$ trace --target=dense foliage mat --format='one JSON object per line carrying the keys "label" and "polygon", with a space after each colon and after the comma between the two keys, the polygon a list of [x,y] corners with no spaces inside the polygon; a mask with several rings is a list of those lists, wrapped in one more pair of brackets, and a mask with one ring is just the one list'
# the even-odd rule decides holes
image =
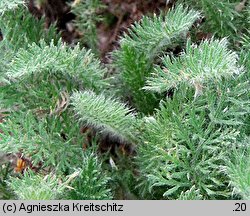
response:
{"label": "dense foliage mat", "polygon": [[[65,8],[60,11],[53,11],[54,5],[46,1],[2,0],[0,4],[0,142],[0,199],[11,199],[45,200],[54,199],[98,199],[166,199],[187,200],[218,199],[250,199],[250,46],[250,6],[247,1],[227,0],[220,1],[210,0],[194,1],[190,0],[168,1],[162,7],[162,0],[156,3],[161,10],[155,13],[148,9],[149,13],[139,16],[139,11],[146,13],[151,1],[145,1],[139,9],[139,2],[135,1],[133,16],[129,13],[131,3],[124,1],[121,5],[126,5],[128,12],[121,15],[113,8],[120,8],[112,1],[88,0],[58,1],[58,8]],[[105,40],[102,29],[114,29],[114,35],[108,43],[108,47],[104,54],[100,42]],[[64,13],[73,16],[67,21],[61,19]],[[66,40],[65,31],[71,40]],[[137,18],[131,19],[137,12]],[[110,46],[115,40],[116,46]]]}

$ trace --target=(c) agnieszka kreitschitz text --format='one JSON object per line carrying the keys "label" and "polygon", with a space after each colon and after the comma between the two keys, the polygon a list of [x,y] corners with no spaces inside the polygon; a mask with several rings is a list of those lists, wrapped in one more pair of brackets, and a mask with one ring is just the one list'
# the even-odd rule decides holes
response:
{"label": "(c) agnieszka kreitschitz text", "polygon": [[124,205],[115,203],[109,204],[111,203],[101,204],[97,204],[91,203],[87,204],[73,203],[71,205],[58,203],[59,204],[40,204],[42,203],[36,204],[31,204],[21,203],[18,209],[19,212],[25,212],[29,213],[36,212],[65,212],[63,211],[70,212],[70,211],[77,212],[119,212],[123,211],[123,206]]}

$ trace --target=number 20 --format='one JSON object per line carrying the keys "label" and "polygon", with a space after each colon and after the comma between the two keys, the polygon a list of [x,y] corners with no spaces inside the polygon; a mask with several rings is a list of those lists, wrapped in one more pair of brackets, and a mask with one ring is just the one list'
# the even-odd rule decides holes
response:
{"label": "number 20", "polygon": [[235,203],[236,209],[233,211],[246,211],[246,203]]}

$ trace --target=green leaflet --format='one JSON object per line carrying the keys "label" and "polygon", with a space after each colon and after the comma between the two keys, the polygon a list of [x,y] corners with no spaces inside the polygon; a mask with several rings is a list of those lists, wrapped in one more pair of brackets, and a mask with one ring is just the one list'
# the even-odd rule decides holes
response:
{"label": "green leaflet", "polygon": [[93,92],[89,91],[79,92],[74,93],[71,97],[72,103],[75,111],[78,115],[79,120],[88,126],[92,127],[96,130],[103,135],[108,135],[116,139],[127,142],[131,142],[135,140],[134,133],[135,117],[129,108],[125,107],[127,106],[111,98],[106,97],[102,94],[97,95]]}
{"label": "green leaflet", "polygon": [[0,3],[0,16],[4,14],[5,12],[10,11],[15,9],[20,5],[24,5],[24,0],[10,0],[12,1],[6,0],[1,0]]}
{"label": "green leaflet", "polygon": [[109,84],[104,80],[104,76],[106,72],[106,68],[103,68],[99,60],[95,59],[94,55],[89,51],[82,49],[78,46],[72,48],[68,46],[64,43],[60,41],[56,44],[52,40],[49,45],[45,41],[41,40],[39,44],[32,43],[34,44],[29,45],[27,49],[20,49],[12,60],[10,64],[9,69],[6,73],[6,76],[11,80],[22,80],[32,75],[37,76],[41,73],[55,73],[60,72],[66,75],[74,77],[84,84],[84,87],[97,90],[102,89]]}
{"label": "green leaflet", "polygon": [[150,17],[144,16],[140,22],[135,23],[128,33],[124,35],[120,41],[121,47],[118,51],[115,51],[113,55],[117,69],[122,72],[119,78],[122,82],[123,94],[131,100],[136,109],[146,114],[152,113],[159,102],[159,96],[142,90],[145,84],[145,81],[152,71],[154,59],[165,49],[171,47],[176,47],[175,43],[181,39],[185,38],[188,31],[196,20],[200,17],[199,13],[193,10],[189,10],[181,5],[177,6],[164,15]]}
{"label": "green leaflet", "polygon": [[155,70],[147,81],[147,85],[143,88],[151,91],[162,92],[167,91],[173,88],[178,88],[182,84],[186,84],[190,85],[194,87],[196,91],[194,96],[197,96],[202,93],[202,89],[206,83],[211,82],[220,82],[224,76],[224,78],[232,77],[236,74],[240,73],[242,69],[237,64],[238,57],[236,53],[228,49],[227,46],[228,42],[225,38],[221,40],[212,39],[203,41],[200,45],[192,45],[189,39],[187,43],[185,51],[178,57],[174,57],[166,56],[162,58],[163,67],[156,66]]}

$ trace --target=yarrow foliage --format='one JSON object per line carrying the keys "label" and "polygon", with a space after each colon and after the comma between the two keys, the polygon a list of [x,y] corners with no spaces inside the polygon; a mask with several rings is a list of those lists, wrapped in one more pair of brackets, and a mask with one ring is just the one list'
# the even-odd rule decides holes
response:
{"label": "yarrow foliage", "polygon": [[0,15],[4,14],[4,12],[16,9],[18,6],[23,5],[24,5],[24,0],[11,0],[13,1],[5,0],[1,0],[0,5]]}
{"label": "yarrow foliage", "polygon": [[88,91],[85,92],[77,92],[72,95],[72,104],[75,110],[78,115],[80,121],[81,121],[88,126],[96,129],[103,135],[109,135],[119,139],[123,141],[133,141],[133,126],[135,123],[135,117],[131,110],[123,104],[111,98],[108,98],[103,95],[96,95],[94,92]]}
{"label": "yarrow foliage", "polygon": [[203,41],[200,45],[192,45],[189,39],[185,50],[178,58],[172,58],[169,56],[162,57],[163,67],[156,67],[155,71],[152,75],[152,77],[147,80],[147,86],[143,89],[160,92],[168,91],[169,89],[178,87],[182,83],[186,83],[195,87],[197,91],[201,88],[208,82],[218,82],[222,80],[222,78],[232,77],[236,74],[239,74],[241,70],[237,64],[238,57],[236,53],[228,49],[227,46],[228,42],[225,38],[221,40],[212,39]]}
{"label": "yarrow foliage", "polygon": [[105,5],[99,0],[76,0],[71,4],[72,10],[71,8],[72,13],[76,15],[76,19],[74,22],[74,24],[77,28],[83,35],[83,42],[89,46],[93,51],[97,53],[98,40],[97,35],[97,31],[96,27],[99,22],[103,20],[103,18],[99,13],[101,10],[105,8]]}
{"label": "yarrow foliage", "polygon": [[[38,19],[30,13],[27,6],[28,1],[15,0],[11,1],[1,0],[0,5],[0,112],[0,196],[8,198],[47,200],[52,199],[165,199],[188,200],[223,199],[249,199],[249,184],[250,89],[249,80],[250,75],[249,28],[249,6],[246,2],[205,0],[198,1],[188,0],[181,1],[195,9],[177,3],[167,11],[143,17],[132,25],[120,39],[120,46],[111,55],[111,64],[104,64],[97,58],[97,27],[103,27],[103,15],[113,23],[117,19],[106,14],[110,7],[102,11],[105,3],[98,0],[72,1],[67,6],[76,17],[73,22],[84,38],[80,43],[69,45],[62,40],[55,23],[45,29],[49,17]],[[46,11],[52,2],[43,0],[42,6]]]}
{"label": "yarrow foliage", "polygon": [[165,15],[163,14],[159,16],[147,17],[148,16],[143,17],[141,21],[134,24],[127,34],[126,34],[120,39],[121,48],[113,54],[115,61],[115,63],[121,72],[120,79],[122,83],[124,91],[124,95],[131,97],[134,105],[138,110],[146,114],[153,112],[159,101],[156,95],[146,92],[142,90],[145,84],[146,79],[152,71],[154,59],[160,53],[167,48],[172,48],[176,46],[175,43],[182,39],[187,35],[188,31],[194,23],[200,16],[199,12],[193,10],[189,10],[181,5],[179,5],[172,9]]}
{"label": "yarrow foliage", "polygon": [[135,23],[131,30],[121,39],[121,49],[125,48],[126,46],[131,47],[152,57],[156,55],[165,47],[172,44],[177,38],[185,35],[193,24],[200,16],[200,15],[197,11],[191,10],[180,5],[174,9],[170,10],[166,15],[163,15],[150,17],[144,16],[140,22]]}
{"label": "yarrow foliage", "polygon": [[14,80],[22,79],[33,74],[37,76],[41,72],[53,73],[60,72],[71,76],[76,77],[81,80],[84,84],[86,88],[91,88],[95,89],[100,88],[106,83],[103,80],[106,71],[107,70],[103,68],[98,60],[96,60],[91,52],[77,46],[72,49],[65,44],[60,41],[55,45],[53,40],[48,46],[43,40],[38,44],[33,43],[26,49],[20,49],[17,53],[14,59],[11,61],[9,69],[6,74],[9,79]]}

